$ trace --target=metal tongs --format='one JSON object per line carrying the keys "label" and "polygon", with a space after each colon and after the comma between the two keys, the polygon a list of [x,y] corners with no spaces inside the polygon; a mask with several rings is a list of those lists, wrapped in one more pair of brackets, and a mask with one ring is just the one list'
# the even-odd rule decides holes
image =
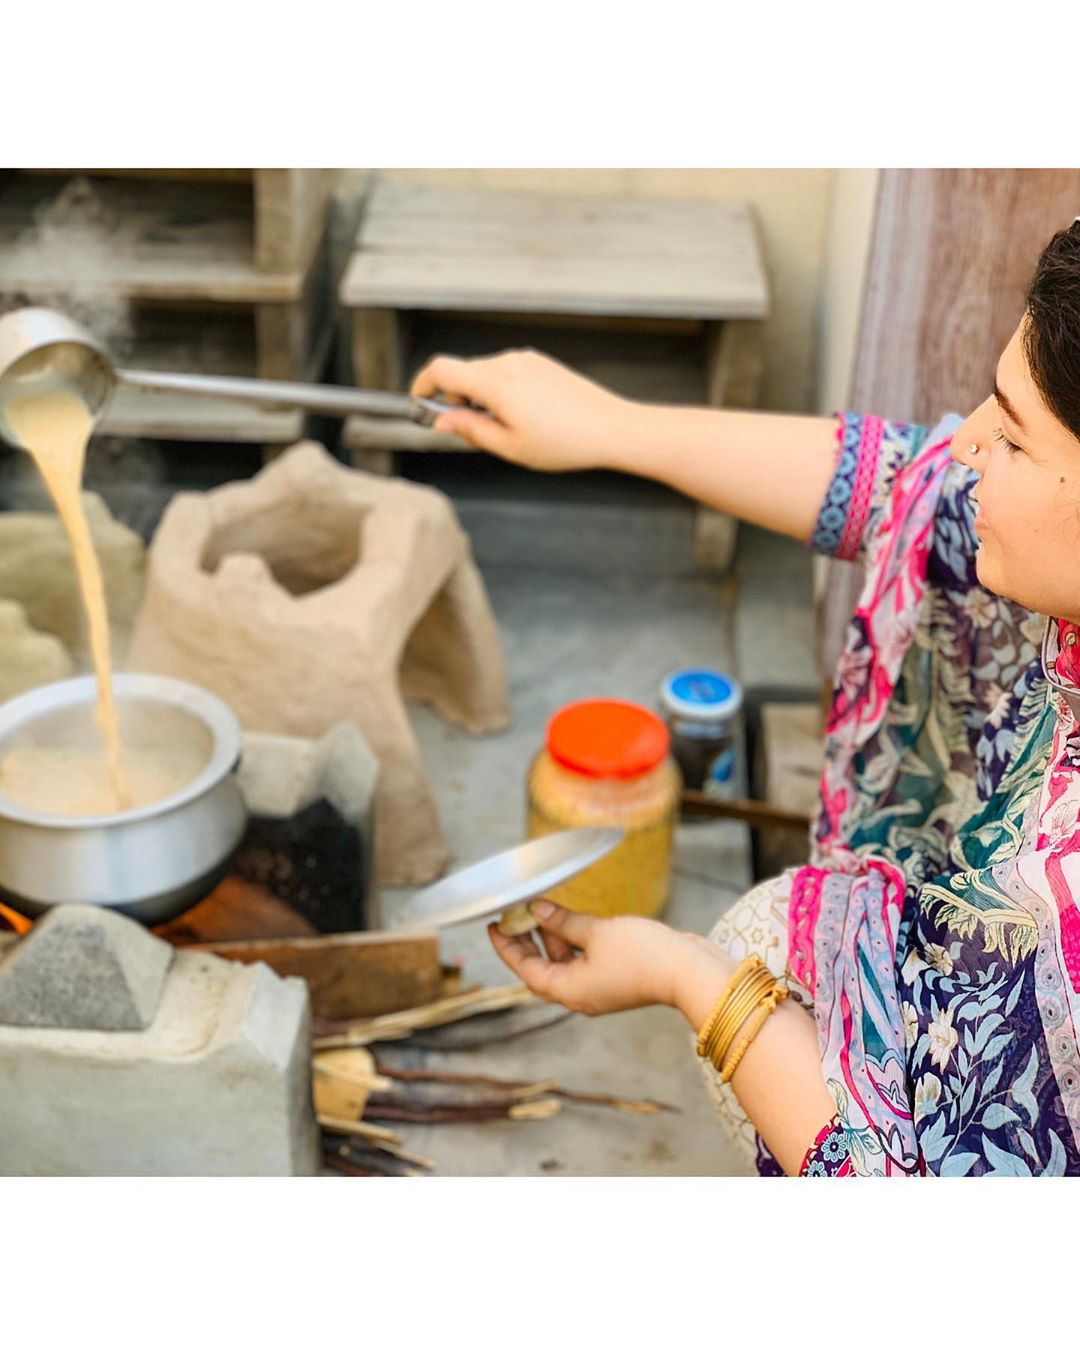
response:
{"label": "metal tongs", "polygon": [[302,409],[319,414],[342,417],[355,413],[432,425],[448,405],[436,399],[423,399],[392,392],[259,379],[116,368],[102,345],[77,323],[59,312],[42,308],[22,308],[0,316],[0,435],[15,447],[22,447],[7,422],[6,407],[12,399],[33,391],[66,389],[78,395],[98,422],[116,389],[122,386],[150,392],[180,394]]}

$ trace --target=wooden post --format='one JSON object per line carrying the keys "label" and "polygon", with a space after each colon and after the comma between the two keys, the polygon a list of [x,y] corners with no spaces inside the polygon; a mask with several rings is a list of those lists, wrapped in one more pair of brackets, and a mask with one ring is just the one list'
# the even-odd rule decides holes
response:
{"label": "wooden post", "polygon": [[391,309],[357,309],[353,315],[353,364],[356,383],[359,387],[377,390],[402,391],[404,382],[404,324],[401,312]]}
{"label": "wooden post", "polygon": [[[406,318],[399,311],[391,309],[358,309],[353,312],[352,349],[354,376],[357,387],[374,390],[403,391],[406,376],[405,363]],[[390,446],[374,445],[350,450],[351,462],[359,469],[386,476],[394,475],[397,457]]]}
{"label": "wooden post", "polygon": [[310,264],[322,236],[333,187],[334,169],[254,169],[254,240],[256,269],[267,272],[304,272]]}

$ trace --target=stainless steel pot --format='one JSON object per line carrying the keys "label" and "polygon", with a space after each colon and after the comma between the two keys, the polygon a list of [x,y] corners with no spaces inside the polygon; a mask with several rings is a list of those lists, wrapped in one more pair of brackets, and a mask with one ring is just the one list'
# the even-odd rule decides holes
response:
{"label": "stainless steel pot", "polygon": [[[171,744],[205,748],[205,764],[195,779],[179,792],[152,805],[113,815],[75,817],[36,812],[0,795],[0,901],[34,918],[54,905],[71,902],[106,906],[152,925],[169,920],[199,902],[223,876],[245,829],[247,815],[235,773],[241,750],[241,730],[233,713],[219,698],[200,688],[174,679],[138,674],[119,674],[113,680],[124,740],[167,748]],[[0,706],[0,756],[18,744],[63,745],[93,729],[91,716],[98,689],[94,678],[86,677],[58,682],[32,690]]]}

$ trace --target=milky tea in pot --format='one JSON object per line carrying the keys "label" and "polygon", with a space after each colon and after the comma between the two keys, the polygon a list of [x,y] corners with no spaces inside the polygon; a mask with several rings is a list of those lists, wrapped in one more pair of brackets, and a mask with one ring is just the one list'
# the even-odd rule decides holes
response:
{"label": "milky tea in pot", "polygon": [[66,747],[24,744],[13,747],[0,762],[0,791],[26,808],[54,814],[88,816],[112,814],[148,805],[176,792],[196,777],[203,764],[202,753],[127,750],[123,746],[113,687],[111,652],[103,579],[80,494],[87,445],[93,429],[93,416],[77,393],[53,386],[48,390],[24,392],[10,399],[4,408],[8,425],[39,469],[71,543],[82,598],[88,621],[90,652],[99,691],[95,719],[103,749],[95,751],[79,744]]}

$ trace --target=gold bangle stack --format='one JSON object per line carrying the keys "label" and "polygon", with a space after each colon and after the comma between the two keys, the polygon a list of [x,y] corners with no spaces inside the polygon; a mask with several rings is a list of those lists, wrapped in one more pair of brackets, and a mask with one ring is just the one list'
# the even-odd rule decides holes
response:
{"label": "gold bangle stack", "polygon": [[776,979],[758,956],[752,955],[740,963],[698,1035],[697,1050],[699,1057],[708,1058],[725,1083],[729,1081],[766,1019],[788,995],[787,988]]}

